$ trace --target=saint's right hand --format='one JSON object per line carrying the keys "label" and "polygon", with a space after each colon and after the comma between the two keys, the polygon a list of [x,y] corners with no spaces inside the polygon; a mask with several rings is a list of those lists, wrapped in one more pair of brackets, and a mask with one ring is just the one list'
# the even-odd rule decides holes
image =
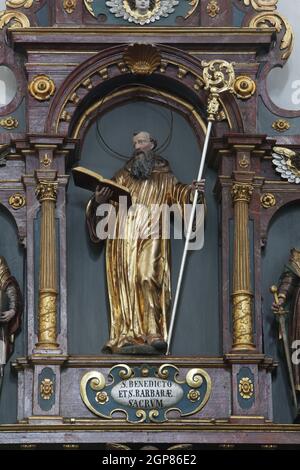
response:
{"label": "saint's right hand", "polygon": [[103,187],[97,186],[95,193],[95,199],[98,204],[102,204],[106,202],[111,198],[113,194],[113,190],[106,186]]}
{"label": "saint's right hand", "polygon": [[278,302],[273,302],[272,306],[272,310],[276,313],[278,313],[283,307],[286,301],[285,299],[280,297],[278,300]]}
{"label": "saint's right hand", "polygon": [[11,309],[9,310],[4,312],[0,314],[0,323],[7,323],[13,318],[15,314],[15,310]]}

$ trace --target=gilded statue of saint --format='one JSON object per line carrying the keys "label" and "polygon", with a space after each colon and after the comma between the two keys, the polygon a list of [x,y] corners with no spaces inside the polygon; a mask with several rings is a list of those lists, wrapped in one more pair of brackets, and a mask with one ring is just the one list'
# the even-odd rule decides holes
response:
{"label": "gilded statue of saint", "polygon": [[[190,185],[179,183],[171,170],[169,163],[155,152],[156,142],[148,132],[142,131],[133,136],[134,153],[131,159],[111,178],[130,192],[132,203],[137,209],[133,212],[128,211],[127,215],[121,215],[119,210],[114,228],[114,236],[106,240],[106,266],[110,308],[110,337],[103,350],[113,353],[150,354],[165,353],[167,348],[168,318],[171,296],[170,271],[170,241],[167,237],[159,236],[153,237],[149,225],[145,220],[145,210],[153,206],[174,205],[184,209],[180,211],[183,215],[185,204],[191,204],[196,188],[199,192],[199,202],[203,198],[204,182],[195,182]],[[87,205],[87,220],[91,241],[99,242],[96,229],[99,218],[96,213],[98,206],[105,203],[112,197],[112,191],[108,186],[97,190]],[[122,222],[125,234],[124,238],[118,238],[118,232]]]}
{"label": "gilded statue of saint", "polygon": [[11,274],[5,258],[1,256],[0,259],[0,375],[2,378],[3,374],[4,366],[6,363],[13,350],[15,332],[19,329],[21,323],[22,303],[22,299],[19,286],[16,280]]}
{"label": "gilded statue of saint", "polygon": [[[285,266],[280,278],[278,289],[278,302],[273,302],[273,309],[275,313],[279,311],[280,308],[287,306],[291,316],[290,321],[290,346],[292,346],[293,342],[300,339],[300,250],[293,248],[290,253],[289,261]],[[294,382],[296,391],[300,392],[300,365],[293,365],[294,371]]]}

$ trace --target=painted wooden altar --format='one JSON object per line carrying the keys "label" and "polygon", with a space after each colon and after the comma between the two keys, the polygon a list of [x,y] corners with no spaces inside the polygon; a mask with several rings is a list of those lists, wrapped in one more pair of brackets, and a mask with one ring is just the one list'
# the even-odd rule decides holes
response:
{"label": "painted wooden altar", "polygon": [[[285,65],[292,48],[292,33],[288,22],[277,13],[275,1],[218,0],[182,1],[167,18],[143,25],[116,18],[102,2],[46,0],[25,2],[15,0],[7,2],[7,11],[0,13],[1,63],[8,66],[17,76],[18,88],[14,100],[0,110],[0,141],[6,165],[1,168],[0,199],[2,205],[14,220],[24,258],[24,282],[21,286],[26,300],[20,337],[24,345],[21,354],[16,355],[6,367],[6,374],[17,377],[16,420],[0,424],[0,444],[76,444],[139,443],[163,444],[224,445],[252,444],[266,445],[300,444],[300,427],[292,422],[274,422],[272,383],[277,361],[266,352],[262,296],[263,249],[268,242],[269,225],[278,211],[299,199],[297,186],[282,180],[272,164],[272,150],[275,145],[300,151],[299,133],[300,113],[281,110],[271,102],[265,81],[272,67]],[[199,353],[149,357],[102,355],[100,345],[98,354],[73,354],[69,346],[71,312],[68,296],[68,250],[70,246],[67,205],[71,198],[68,187],[71,167],[82,160],[83,141],[97,117],[134,101],[159,105],[180,114],[192,129],[200,151],[205,137],[207,92],[204,88],[202,60],[220,59],[233,62],[236,76],[233,92],[222,95],[222,108],[214,125],[209,155],[209,168],[216,175],[212,196],[217,203],[219,260],[215,295],[218,299],[219,310],[205,313],[220,318],[220,354],[210,355]],[[129,422],[121,412],[107,419],[96,415],[83,403],[80,393],[80,381],[87,372],[97,371],[107,378],[112,368],[121,364],[134,368],[157,368],[169,364],[178,368],[182,380],[190,370],[202,369],[210,376],[210,395],[204,407],[186,417],[172,411],[164,421]],[[130,52],[133,44],[143,44],[148,75],[138,71],[137,57]],[[152,53],[160,60],[152,65]],[[88,308],[84,315],[86,323],[88,319]]]}

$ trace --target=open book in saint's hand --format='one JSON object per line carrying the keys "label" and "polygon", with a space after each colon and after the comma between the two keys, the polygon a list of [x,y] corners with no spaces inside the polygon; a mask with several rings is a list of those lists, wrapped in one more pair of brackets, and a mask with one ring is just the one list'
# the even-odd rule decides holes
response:
{"label": "open book in saint's hand", "polygon": [[73,178],[75,185],[93,192],[95,192],[98,186],[100,190],[105,187],[109,187],[113,191],[113,195],[111,196],[111,200],[118,202],[120,197],[123,196],[127,197],[127,203],[131,206],[131,198],[130,193],[127,188],[119,184],[114,181],[109,179],[105,179],[102,175],[91,170],[83,167],[76,167],[72,169]]}

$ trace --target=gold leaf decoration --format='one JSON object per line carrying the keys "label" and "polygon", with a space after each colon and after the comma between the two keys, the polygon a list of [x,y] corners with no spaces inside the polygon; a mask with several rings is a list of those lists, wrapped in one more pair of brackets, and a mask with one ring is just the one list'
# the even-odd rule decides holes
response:
{"label": "gold leaf decoration", "polygon": [[63,3],[63,7],[65,11],[69,14],[72,14],[76,8],[77,4],[77,0],[64,0]]}
{"label": "gold leaf decoration", "polygon": [[241,379],[239,383],[239,392],[242,398],[246,399],[247,400],[253,397],[254,393],[254,386],[252,381],[249,377],[245,377]]}
{"label": "gold leaf decoration", "polygon": [[6,6],[10,8],[30,8],[32,5],[34,0],[6,0]]}
{"label": "gold leaf decoration", "polygon": [[190,17],[195,11],[198,5],[200,0],[189,0],[189,4],[190,4],[192,8],[189,10],[184,18],[186,19]]}
{"label": "gold leaf decoration", "polygon": [[128,47],[125,52],[123,58],[124,62],[133,74],[144,75],[149,75],[153,73],[159,66],[161,62],[161,57],[156,47],[148,44],[135,44]]}
{"label": "gold leaf decoration", "polygon": [[212,18],[216,17],[218,15],[220,11],[220,7],[217,1],[215,0],[210,0],[208,4],[207,5],[206,12],[207,10],[208,15]]}
{"label": "gold leaf decoration", "polygon": [[242,0],[245,6],[250,6],[250,5],[257,11],[271,11],[276,10],[277,6],[278,0]]}
{"label": "gold leaf decoration", "polygon": [[9,197],[9,204],[15,211],[24,207],[26,203],[26,197],[19,193],[15,193]]}
{"label": "gold leaf decoration", "polygon": [[274,195],[275,194],[270,193],[266,193],[262,195],[260,201],[261,199],[261,205],[265,208],[267,209],[275,206],[276,204],[276,199]]}
{"label": "gold leaf decoration", "polygon": [[36,99],[40,101],[45,101],[49,99],[50,99],[50,97],[54,95],[56,87],[55,86],[54,82],[51,78],[46,75],[39,75],[35,77],[34,77],[28,87],[30,94]]}
{"label": "gold leaf decoration", "polygon": [[40,393],[41,397],[45,400],[50,400],[54,392],[54,384],[52,380],[50,379],[46,379],[46,378],[41,382],[40,387]]}
{"label": "gold leaf decoration", "polygon": [[287,120],[283,119],[277,119],[277,120],[273,122],[272,127],[274,129],[278,132],[284,132],[290,129],[290,124]]}
{"label": "gold leaf decoration", "polygon": [[25,28],[30,27],[30,22],[26,15],[20,12],[6,10],[0,12],[0,29],[3,29],[4,26],[7,26],[12,29],[19,28]]}
{"label": "gold leaf decoration", "polygon": [[94,12],[93,6],[94,0],[84,0],[84,4],[87,9],[92,16],[96,17],[95,13]]}
{"label": "gold leaf decoration", "polygon": [[249,24],[249,27],[256,28],[263,28],[274,27],[278,33],[281,32],[282,28],[285,27],[285,33],[282,39],[280,46],[280,50],[284,51],[282,55],[282,59],[285,60],[289,58],[293,49],[294,39],[294,35],[292,27],[286,18],[276,12],[271,14],[265,13],[261,13],[252,18]]}
{"label": "gold leaf decoration", "polygon": [[238,98],[243,99],[248,99],[252,96],[253,96],[256,90],[256,86],[255,82],[249,77],[247,76],[240,76],[235,79],[234,86],[234,92]]}
{"label": "gold leaf decoration", "polygon": [[0,126],[4,128],[9,129],[17,128],[19,124],[18,120],[10,116],[11,117],[4,118],[0,120]]}

